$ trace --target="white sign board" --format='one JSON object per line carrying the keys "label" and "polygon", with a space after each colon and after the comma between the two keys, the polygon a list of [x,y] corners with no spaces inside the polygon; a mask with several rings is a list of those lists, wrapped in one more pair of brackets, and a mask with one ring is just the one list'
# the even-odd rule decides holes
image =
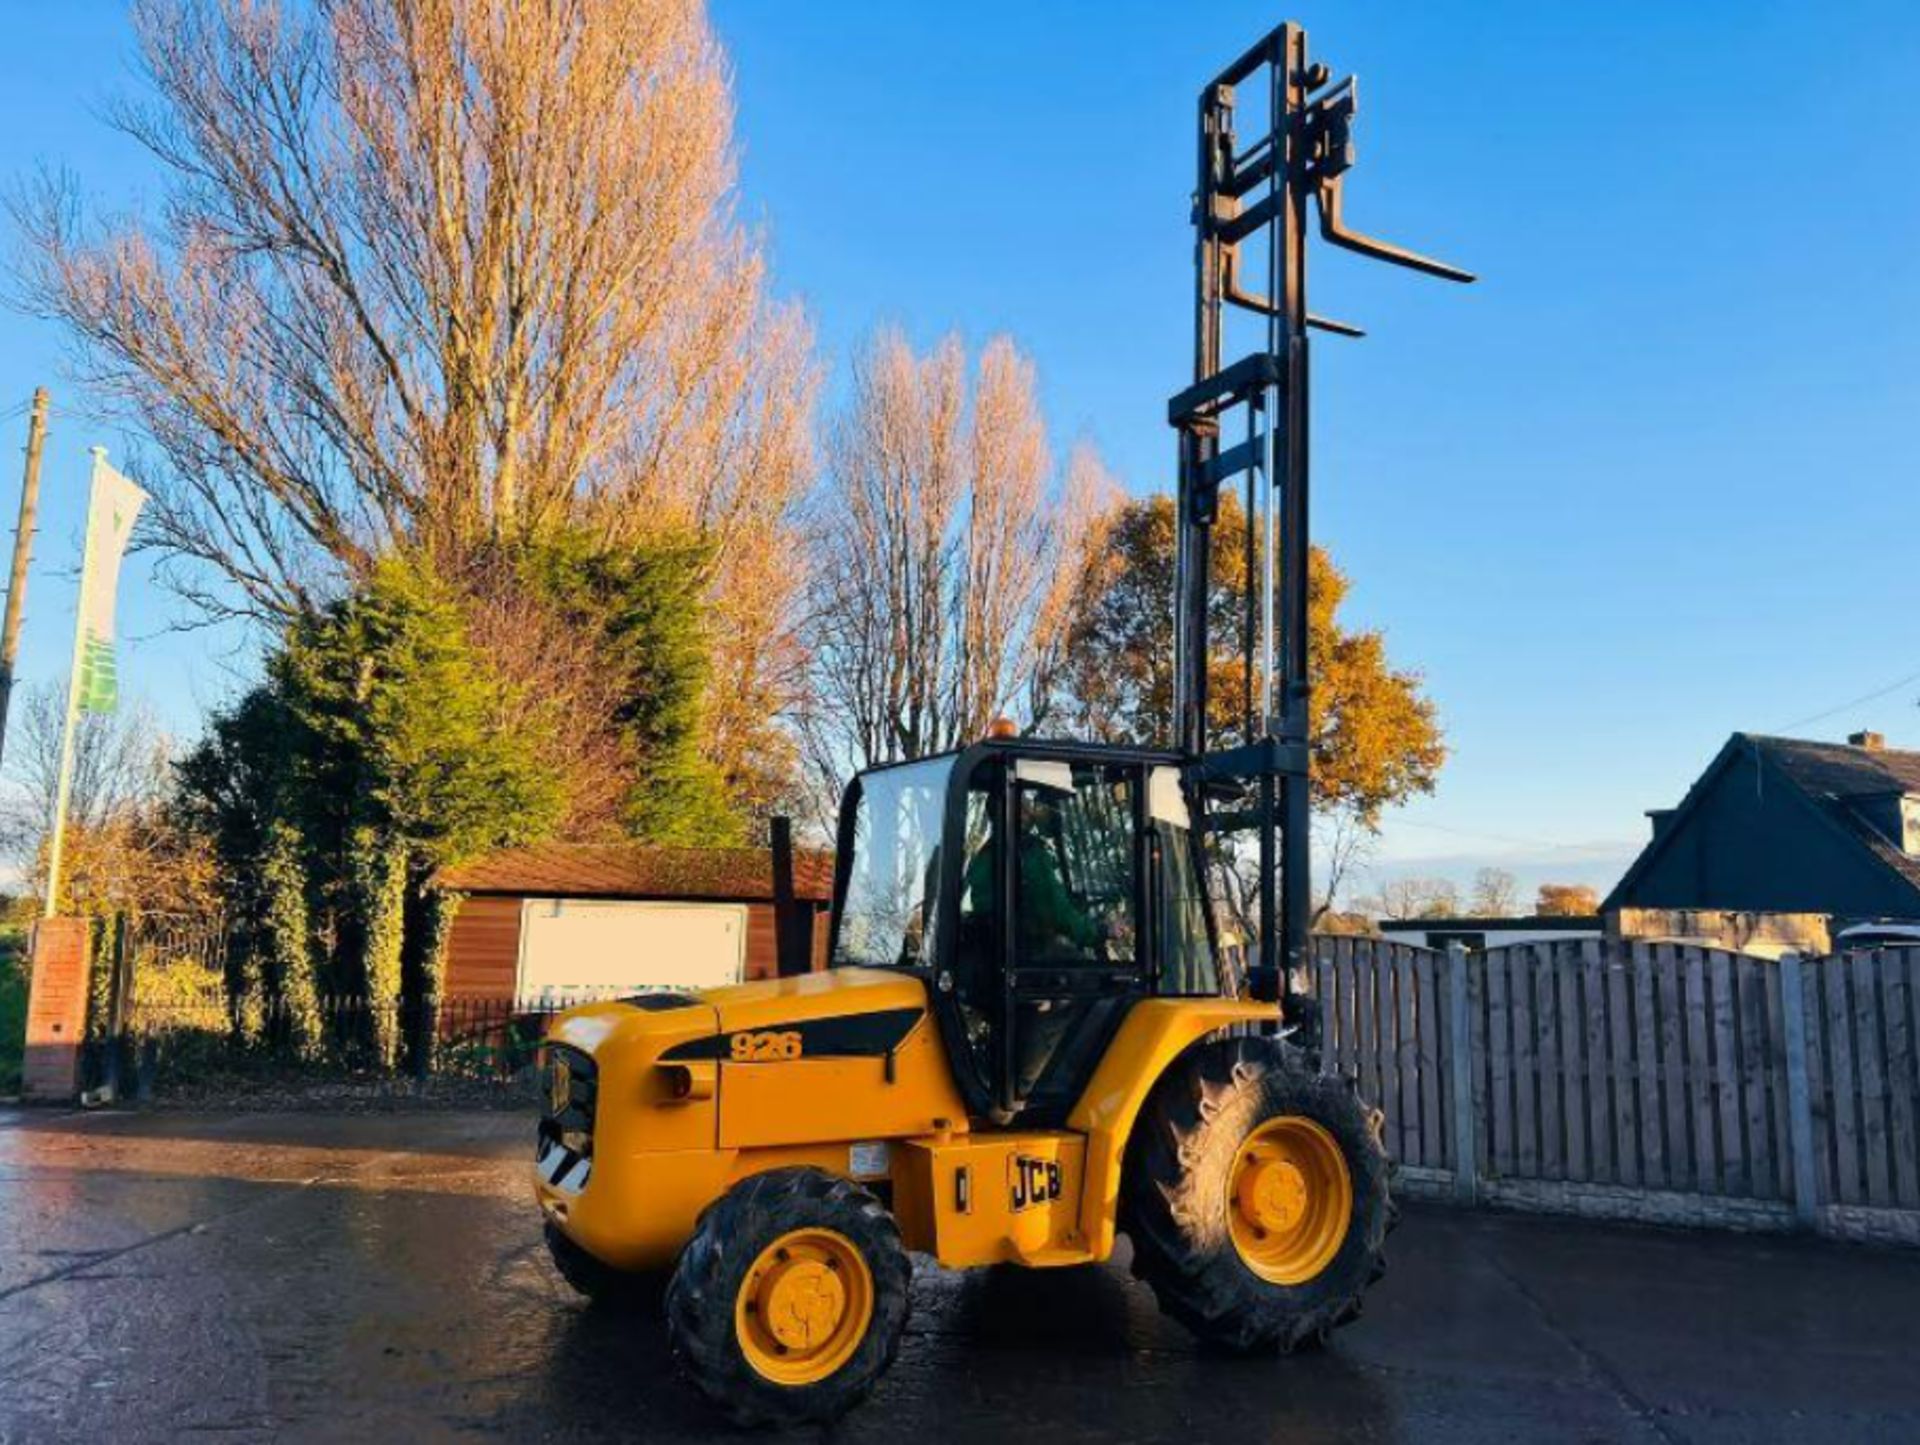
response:
{"label": "white sign board", "polygon": [[748,909],[741,904],[530,899],[523,903],[516,996],[518,1007],[616,997],[658,989],[700,989],[739,983],[744,977]]}

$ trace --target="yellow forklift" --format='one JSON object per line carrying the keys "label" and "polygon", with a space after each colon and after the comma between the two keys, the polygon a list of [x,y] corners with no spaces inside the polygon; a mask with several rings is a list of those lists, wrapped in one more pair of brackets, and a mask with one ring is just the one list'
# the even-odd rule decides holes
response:
{"label": "yellow forklift", "polygon": [[[956,752],[866,770],[849,785],[840,813],[829,970],[692,993],[649,994],[572,1009],[550,1025],[534,1181],[555,1265],[588,1297],[614,1299],[669,1268],[666,1309],[672,1352],[702,1392],[740,1423],[832,1420],[865,1395],[895,1356],[909,1309],[910,1251],[950,1266],[1069,1267],[1108,1260],[1121,1233],[1164,1309],[1209,1342],[1245,1352],[1312,1346],[1359,1314],[1393,1215],[1377,1118],[1346,1081],[1320,1072],[1309,976],[1306,593],[1307,329],[1354,330],[1310,315],[1304,303],[1308,206],[1330,244],[1459,281],[1467,274],[1350,230],[1340,213],[1356,87],[1309,60],[1304,31],[1286,24],[1238,59],[1200,94],[1195,382],[1169,403],[1180,444],[1174,748],[1150,750],[994,734]],[[1209,552],[1221,485],[1243,479],[1259,588],[1248,590],[1243,730],[1230,745],[1209,735]],[[1255,870],[1253,939],[1226,938],[1209,879],[1229,856]],[[1254,350],[1223,366],[1230,316],[1258,331]]]}

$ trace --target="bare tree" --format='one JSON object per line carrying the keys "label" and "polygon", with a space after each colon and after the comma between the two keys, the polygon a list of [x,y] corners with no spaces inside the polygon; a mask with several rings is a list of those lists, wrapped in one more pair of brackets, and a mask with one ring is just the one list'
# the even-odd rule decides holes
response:
{"label": "bare tree", "polygon": [[[166,821],[163,804],[171,779],[171,744],[145,708],[136,704],[110,714],[82,714],[76,725],[61,903],[75,911],[135,907],[187,908],[200,905],[208,884],[205,860]],[[0,804],[0,844],[37,891],[44,887],[47,848],[56,806],[65,717],[66,683],[27,690],[15,720],[6,759],[6,794]]]}
{"label": "bare tree", "polygon": [[157,442],[164,464],[148,470],[155,535],[174,553],[218,568],[255,609],[284,613],[397,543],[456,550],[474,537],[583,516],[619,533],[673,511],[723,533],[778,509],[803,464],[810,387],[804,323],[764,301],[759,254],[729,216],[731,110],[722,58],[697,0],[625,5],[586,0],[354,1],[305,6],[246,0],[135,0],[134,17],[154,105],[120,109],[117,121],[164,166],[168,201],[158,223],[83,224],[70,185],[52,181],[18,207],[31,244],[25,280],[31,301],[69,326],[95,394]]}
{"label": "bare tree", "polygon": [[1315,841],[1323,863],[1321,871],[1322,894],[1313,911],[1312,923],[1316,928],[1337,908],[1345,886],[1356,870],[1364,865],[1379,837],[1362,812],[1346,805],[1322,809],[1314,820]]}
{"label": "bare tree", "polygon": [[971,371],[959,338],[950,336],[922,357],[896,332],[875,335],[854,366],[852,397],[829,437],[828,477],[814,503],[809,627],[814,643],[807,739],[814,764],[828,780],[867,764],[922,756],[980,734],[995,715],[1027,710],[1067,609],[1065,558],[1098,510],[1096,493],[1110,482],[1089,452],[1057,469],[1037,399],[1033,366],[1006,337],[989,341]]}
{"label": "bare tree", "polygon": [[1517,880],[1510,872],[1492,867],[1483,867],[1476,872],[1472,893],[1471,912],[1477,916],[1502,917],[1515,915],[1519,907],[1519,893]]}
{"label": "bare tree", "polygon": [[1058,549],[1051,579],[1035,612],[1033,664],[1027,685],[1026,713],[1031,726],[1039,732],[1060,721],[1056,710],[1066,691],[1066,678],[1078,660],[1072,656],[1076,610],[1082,602],[1092,558],[1106,554],[1126,495],[1092,444],[1081,440],[1069,451],[1058,517]]}
{"label": "bare tree", "polygon": [[[800,311],[768,301],[758,243],[735,222],[729,77],[700,0],[324,0],[134,0],[133,14],[152,103],[119,108],[114,119],[160,163],[164,204],[152,218],[87,219],[72,181],[51,176],[14,206],[27,242],[20,280],[25,304],[65,324],[93,399],[152,442],[132,467],[154,495],[146,526],[177,586],[207,612],[283,618],[332,595],[393,548],[417,549],[460,577],[473,551],[565,522],[617,543],[662,528],[698,531],[712,546],[714,686],[706,749],[728,769],[767,752],[768,733],[745,724],[788,705],[800,569],[791,562],[790,509],[811,476],[812,337]],[[502,665],[532,664],[535,689],[555,687],[538,648],[518,647]]]}
{"label": "bare tree", "polygon": [[1403,876],[1385,881],[1376,893],[1356,902],[1360,911],[1376,917],[1397,920],[1454,916],[1462,911],[1458,890],[1450,880],[1434,877]]}
{"label": "bare tree", "polygon": [[[82,713],[77,721],[68,816],[72,827],[96,827],[161,795],[168,777],[169,745],[144,707],[133,705],[109,714]],[[66,684],[27,689],[10,742],[5,769],[10,786],[5,817],[5,839],[10,850],[19,861],[30,862],[51,832],[57,794],[65,715]]]}

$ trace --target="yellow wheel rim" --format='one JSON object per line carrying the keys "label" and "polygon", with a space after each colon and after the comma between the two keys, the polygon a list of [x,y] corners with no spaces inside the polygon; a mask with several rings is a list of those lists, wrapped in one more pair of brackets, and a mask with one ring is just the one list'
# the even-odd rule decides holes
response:
{"label": "yellow wheel rim", "polygon": [[1353,1189],[1347,1163],[1333,1135],[1318,1122],[1301,1116],[1281,1116],[1262,1123],[1241,1144],[1230,1175],[1227,1208],[1231,1238],[1241,1259],[1252,1272],[1273,1284],[1298,1285],[1314,1278],[1331,1263],[1344,1243],[1351,1220]]}
{"label": "yellow wheel rim", "polygon": [[758,1255],[742,1282],[736,1301],[736,1334],[746,1359],[760,1375],[780,1385],[801,1386],[827,1379],[848,1362],[866,1336],[874,1310],[873,1278],[858,1248],[842,1234],[824,1228],[804,1228],[782,1235]]}

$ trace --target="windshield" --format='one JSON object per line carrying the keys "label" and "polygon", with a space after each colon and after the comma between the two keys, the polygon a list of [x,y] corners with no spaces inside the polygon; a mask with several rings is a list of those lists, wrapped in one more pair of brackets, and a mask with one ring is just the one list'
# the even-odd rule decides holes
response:
{"label": "windshield", "polygon": [[876,771],[862,776],[852,831],[852,850],[834,957],[835,965],[913,966],[932,962],[937,869],[948,780],[955,760],[950,756]]}

